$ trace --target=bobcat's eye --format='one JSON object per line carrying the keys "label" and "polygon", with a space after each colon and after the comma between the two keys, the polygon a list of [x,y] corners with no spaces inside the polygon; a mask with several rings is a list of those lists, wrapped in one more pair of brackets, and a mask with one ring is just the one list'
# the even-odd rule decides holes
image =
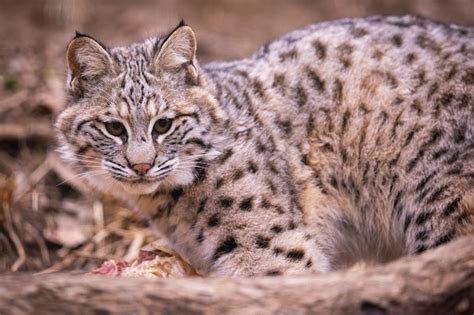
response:
{"label": "bobcat's eye", "polygon": [[112,135],[115,136],[119,137],[125,134],[126,130],[123,124],[117,121],[112,121],[114,122],[109,122],[105,123],[106,130]]}
{"label": "bobcat's eye", "polygon": [[171,127],[172,123],[172,120],[167,118],[161,118],[157,120],[153,128],[154,128],[154,132],[155,131],[159,134],[163,134],[167,132]]}

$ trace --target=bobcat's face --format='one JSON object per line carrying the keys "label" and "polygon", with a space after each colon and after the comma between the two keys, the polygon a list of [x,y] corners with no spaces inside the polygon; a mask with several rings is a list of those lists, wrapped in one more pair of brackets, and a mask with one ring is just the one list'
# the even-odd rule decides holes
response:
{"label": "bobcat's face", "polygon": [[189,27],[181,25],[167,39],[151,40],[128,49],[118,48],[109,52],[88,36],[77,36],[68,46],[69,90],[72,97],[71,105],[59,116],[57,124],[63,157],[78,167],[80,171],[91,183],[104,190],[122,189],[131,194],[149,194],[157,190],[168,189],[191,184],[202,175],[202,170],[210,159],[218,154],[211,140],[219,119],[215,100],[200,86],[195,59],[195,42],[194,35]]}

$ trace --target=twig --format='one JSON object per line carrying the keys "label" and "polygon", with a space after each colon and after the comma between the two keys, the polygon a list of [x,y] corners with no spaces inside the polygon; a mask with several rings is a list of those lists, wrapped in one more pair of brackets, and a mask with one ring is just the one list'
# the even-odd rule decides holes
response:
{"label": "twig", "polygon": [[25,263],[26,259],[26,253],[24,248],[20,239],[14,230],[12,222],[12,216],[10,210],[10,206],[6,203],[4,203],[3,207],[5,214],[5,227],[7,231],[10,238],[14,244],[18,255],[17,259],[11,267],[11,271],[15,272]]}
{"label": "twig", "polygon": [[52,129],[50,125],[45,123],[41,124],[36,123],[34,124],[30,123],[16,124],[10,123],[5,124],[0,124],[0,138],[5,139],[11,138],[18,139],[39,138],[41,139],[52,140],[54,137]]}
{"label": "twig", "polygon": [[40,253],[43,261],[46,265],[50,265],[51,264],[51,260],[49,254],[48,249],[44,240],[43,236],[38,232],[34,226],[29,223],[25,223],[25,229],[31,233],[33,235],[36,242],[40,250]]}
{"label": "twig", "polygon": [[145,235],[143,232],[140,232],[136,233],[126,253],[126,254],[123,258],[124,261],[130,262],[138,257],[138,254],[140,249],[143,245],[145,239]]}
{"label": "twig", "polygon": [[[42,178],[48,174],[51,169],[51,165],[50,161],[47,156],[43,163],[35,169],[27,179],[21,180],[18,183],[18,188],[15,192],[14,197],[14,201],[16,202],[22,199],[24,195],[28,193]],[[25,181],[28,181],[28,184],[26,185]]]}
{"label": "twig", "polygon": [[48,158],[52,167],[57,174],[70,185],[71,185],[85,195],[90,195],[92,191],[83,181],[79,179],[75,173],[71,171],[71,169],[65,166],[63,163],[55,153],[49,153]]}
{"label": "twig", "polygon": [[1,114],[13,108],[18,107],[20,103],[24,102],[27,98],[28,94],[26,89],[18,92],[6,98],[1,99],[0,102],[0,114]]}

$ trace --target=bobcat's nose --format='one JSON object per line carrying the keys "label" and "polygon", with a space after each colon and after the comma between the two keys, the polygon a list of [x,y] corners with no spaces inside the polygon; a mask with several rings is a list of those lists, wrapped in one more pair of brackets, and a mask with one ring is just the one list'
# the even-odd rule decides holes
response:
{"label": "bobcat's nose", "polygon": [[138,163],[140,164],[135,164],[133,165],[133,169],[140,175],[145,175],[150,168],[151,168],[151,164],[147,163]]}

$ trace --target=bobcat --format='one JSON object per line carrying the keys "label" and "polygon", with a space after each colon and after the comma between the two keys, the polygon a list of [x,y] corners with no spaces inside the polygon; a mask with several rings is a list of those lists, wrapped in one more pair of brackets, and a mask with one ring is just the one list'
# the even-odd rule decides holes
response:
{"label": "bobcat", "polygon": [[474,28],[437,23],[420,17],[378,17],[348,19],[312,25],[295,31],[265,45],[249,58],[200,66],[196,59],[196,39],[193,30],[183,22],[167,36],[151,38],[131,46],[109,49],[91,37],[79,33],[70,43],[67,51],[69,100],[56,125],[63,158],[81,171],[93,187],[124,200],[147,215],[159,231],[164,234],[174,249],[204,275],[270,275],[323,272],[349,267],[358,262],[376,263],[388,261],[404,255],[414,255],[463,235],[474,233]]}

